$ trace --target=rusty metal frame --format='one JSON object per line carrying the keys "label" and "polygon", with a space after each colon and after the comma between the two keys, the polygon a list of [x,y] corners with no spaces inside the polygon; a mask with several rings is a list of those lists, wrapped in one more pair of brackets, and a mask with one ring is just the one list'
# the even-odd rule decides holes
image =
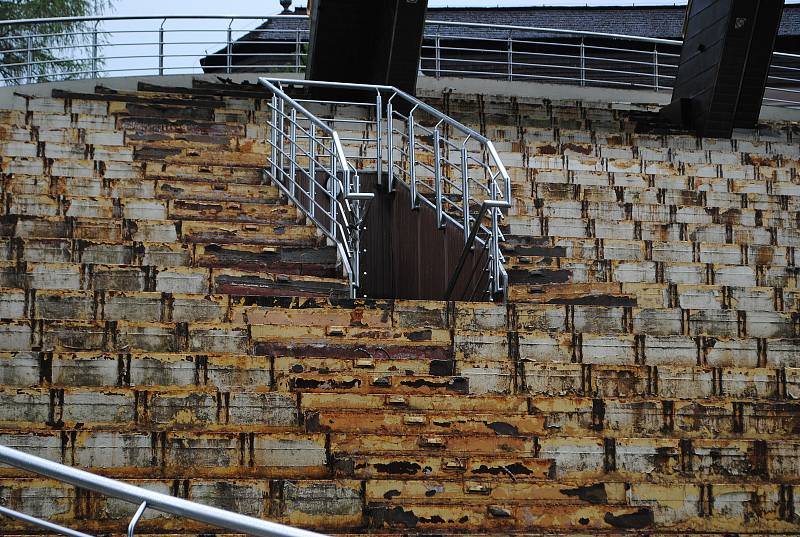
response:
{"label": "rusty metal frame", "polygon": [[[146,507],[162,512],[189,519],[227,530],[257,537],[326,537],[322,534],[259,519],[148,490],[51,461],[0,445],[0,462],[83,489],[138,505],[140,505],[129,528],[130,532]],[[40,527],[72,537],[91,537],[91,536],[35,519]],[[21,515],[28,521],[33,518],[26,515]]]}

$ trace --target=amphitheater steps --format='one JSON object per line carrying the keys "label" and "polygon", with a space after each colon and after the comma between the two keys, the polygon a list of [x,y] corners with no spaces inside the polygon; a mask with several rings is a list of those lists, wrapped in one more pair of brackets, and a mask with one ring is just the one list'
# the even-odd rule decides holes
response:
{"label": "amphitheater steps", "polygon": [[[796,302],[797,126],[771,126],[724,142],[653,130],[647,107],[533,101],[485,96],[476,100],[447,93],[431,101],[496,139],[512,176],[516,201],[504,223],[512,289],[509,304],[346,300],[334,250],[286,204],[275,187],[263,184],[265,102],[254,88],[200,83],[187,90],[142,85],[136,93],[98,89],[95,94],[18,101],[20,109],[1,113],[3,197],[0,234],[0,443],[180,497],[332,534],[587,535],[797,534],[800,491],[800,388],[800,329]],[[122,534],[136,507],[0,467],[0,503],[94,533]],[[137,532],[152,536],[209,534],[210,529],[150,512]],[[30,531],[11,522],[8,532]]]}

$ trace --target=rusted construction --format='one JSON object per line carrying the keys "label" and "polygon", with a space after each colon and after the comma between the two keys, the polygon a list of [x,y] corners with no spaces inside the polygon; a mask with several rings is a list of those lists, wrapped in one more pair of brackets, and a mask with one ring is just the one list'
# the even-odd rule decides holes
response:
{"label": "rusted construction", "polygon": [[[800,247],[800,125],[776,123],[737,133],[731,142],[660,130],[647,107],[452,94],[428,95],[427,100],[494,139],[513,180],[515,200],[504,223],[512,288],[509,304],[405,300],[348,300],[334,251],[261,176],[270,138],[263,128],[265,96],[247,87],[198,82],[192,90],[143,85],[137,92],[57,93],[53,98],[17,98],[11,109],[0,111],[0,146],[3,198],[0,228],[0,443],[178,496],[252,515],[337,534],[401,534],[696,535],[763,535],[800,533],[800,329],[797,252]],[[0,504],[92,533],[122,534],[135,507],[6,468],[0,468]],[[136,532],[153,535],[202,533],[206,529],[147,510]],[[3,519],[1,534],[31,531]]]}

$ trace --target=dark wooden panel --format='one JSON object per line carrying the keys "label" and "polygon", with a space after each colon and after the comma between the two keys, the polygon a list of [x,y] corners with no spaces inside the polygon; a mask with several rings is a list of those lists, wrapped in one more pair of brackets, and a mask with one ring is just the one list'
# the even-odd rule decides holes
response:
{"label": "dark wooden panel", "polygon": [[[450,222],[442,229],[437,229],[435,211],[427,206],[411,209],[409,191],[400,185],[391,195],[376,184],[376,174],[361,174],[362,186],[376,189],[376,198],[371,203],[366,219],[366,230],[362,237],[363,248],[367,251],[362,255],[362,270],[368,274],[362,277],[362,293],[372,298],[443,299],[451,277],[464,247],[463,232]],[[484,300],[488,298],[484,291],[486,285],[485,272],[487,257],[483,248],[469,254],[457,286],[451,298],[455,300],[467,299]],[[469,280],[473,276],[481,279],[482,283]]]}

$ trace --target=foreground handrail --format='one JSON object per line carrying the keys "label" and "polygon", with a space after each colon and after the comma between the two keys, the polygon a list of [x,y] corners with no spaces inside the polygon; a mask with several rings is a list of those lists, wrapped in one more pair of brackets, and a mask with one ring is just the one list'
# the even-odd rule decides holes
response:
{"label": "foreground handrail", "polygon": [[[217,527],[258,537],[324,537],[322,534],[255,518],[152,491],[57,463],[0,445],[0,462],[87,490],[138,505],[146,503],[148,508],[181,517],[187,518]],[[89,537],[84,535],[74,537]]]}
{"label": "foreground handrail", "polygon": [[2,506],[0,506],[0,515],[19,520],[48,531],[71,537],[93,537],[93,536],[43,520],[19,512]]}

